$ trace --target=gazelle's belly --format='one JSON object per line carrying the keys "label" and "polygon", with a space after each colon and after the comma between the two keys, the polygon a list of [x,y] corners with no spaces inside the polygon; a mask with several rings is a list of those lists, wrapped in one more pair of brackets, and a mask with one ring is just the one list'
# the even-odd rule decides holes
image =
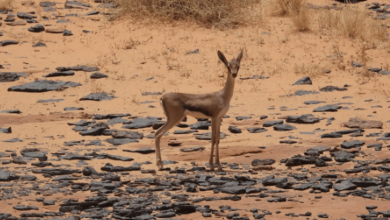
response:
{"label": "gazelle's belly", "polygon": [[194,111],[192,111],[186,110],[185,114],[191,116],[195,118],[210,118],[210,116],[208,116],[200,112]]}

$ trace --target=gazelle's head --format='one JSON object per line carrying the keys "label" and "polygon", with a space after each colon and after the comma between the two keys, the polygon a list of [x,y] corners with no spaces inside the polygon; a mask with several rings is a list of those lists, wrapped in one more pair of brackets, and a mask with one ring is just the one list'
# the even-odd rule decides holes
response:
{"label": "gazelle's head", "polygon": [[236,78],[237,75],[240,67],[240,63],[243,56],[243,50],[241,50],[240,54],[236,57],[238,58],[232,59],[229,63],[223,54],[222,52],[218,51],[218,56],[220,60],[224,63],[228,70],[228,76],[233,76],[231,77]]}

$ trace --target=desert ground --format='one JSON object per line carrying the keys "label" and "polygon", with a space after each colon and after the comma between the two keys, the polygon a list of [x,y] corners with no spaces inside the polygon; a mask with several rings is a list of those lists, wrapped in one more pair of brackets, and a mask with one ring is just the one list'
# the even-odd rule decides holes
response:
{"label": "desert ground", "polygon": [[[390,100],[390,3],[386,0],[371,0],[348,3],[329,0],[305,1],[297,12],[273,13],[280,0],[254,1],[251,21],[232,26],[208,25],[189,20],[173,20],[148,17],[141,19],[121,13],[122,5],[116,2],[107,3],[97,0],[72,1],[0,0],[0,219],[226,219],[388,219],[390,215],[390,165],[390,118],[389,114]],[[154,134],[167,120],[159,98],[169,92],[200,94],[218,91],[224,87],[228,72],[216,53],[221,50],[229,61],[236,58],[242,49],[243,54],[229,109],[221,122],[220,159],[224,170],[209,170],[211,120],[188,117],[161,138],[161,153],[165,169],[159,170],[156,165]]]}

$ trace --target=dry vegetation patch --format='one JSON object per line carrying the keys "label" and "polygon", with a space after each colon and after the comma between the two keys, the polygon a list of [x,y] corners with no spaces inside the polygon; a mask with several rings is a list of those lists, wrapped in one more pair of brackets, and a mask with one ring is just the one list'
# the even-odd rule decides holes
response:
{"label": "dry vegetation patch", "polygon": [[8,10],[12,9],[12,0],[0,0],[0,11],[4,10]]}
{"label": "dry vegetation patch", "polygon": [[325,10],[320,14],[318,18],[318,22],[320,33],[324,34],[333,35],[342,35],[349,38],[354,39],[358,39],[363,40],[369,42],[373,40],[388,41],[388,34],[385,26],[382,21],[376,20],[369,16],[368,12],[363,11],[359,11],[350,7],[346,7],[338,11],[332,10]]}
{"label": "dry vegetation patch", "polygon": [[114,0],[121,8],[120,15],[131,16],[143,21],[150,20],[156,21],[157,19],[161,21],[183,20],[194,21],[207,27],[228,28],[250,23],[258,19],[259,11],[259,7],[261,0]]}

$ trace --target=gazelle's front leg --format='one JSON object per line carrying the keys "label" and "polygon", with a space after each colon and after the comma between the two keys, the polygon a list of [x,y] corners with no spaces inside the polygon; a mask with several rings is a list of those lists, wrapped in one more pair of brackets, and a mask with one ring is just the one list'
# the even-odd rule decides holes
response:
{"label": "gazelle's front leg", "polygon": [[211,121],[211,125],[212,127],[211,132],[212,130],[211,144],[211,148],[209,164],[210,166],[210,170],[213,171],[214,169],[213,156],[214,152],[214,148],[216,137],[215,139],[216,131],[216,125],[217,121],[216,120],[212,118]]}
{"label": "gazelle's front leg", "polygon": [[220,134],[220,130],[221,120],[219,117],[216,121],[216,129],[215,142],[216,146],[215,146],[216,148],[215,161],[218,166],[218,170],[222,170],[222,168],[219,158],[219,150]]}

